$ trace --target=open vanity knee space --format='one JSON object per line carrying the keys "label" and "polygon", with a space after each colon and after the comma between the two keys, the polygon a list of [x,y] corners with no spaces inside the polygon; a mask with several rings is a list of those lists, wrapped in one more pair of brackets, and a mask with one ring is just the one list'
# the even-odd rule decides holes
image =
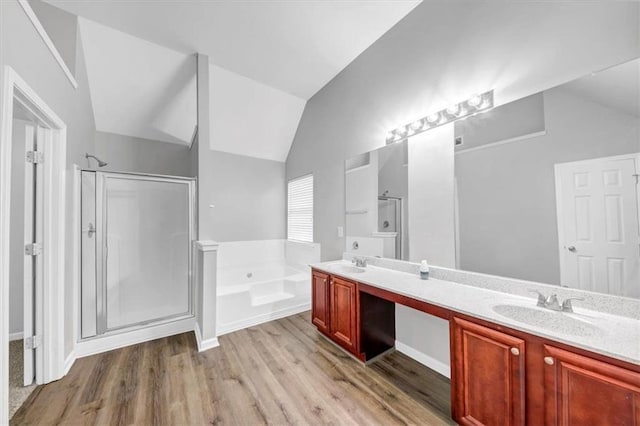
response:
{"label": "open vanity knee space", "polygon": [[[313,264],[312,293],[312,322],[321,333],[358,359],[366,362],[393,348],[395,343],[395,304],[404,305],[448,321],[450,334],[452,420],[464,425],[489,425],[640,424],[640,328],[638,319],[581,308],[569,313],[536,306],[536,299],[521,296],[531,290],[516,287],[514,292],[500,292],[485,283],[483,287],[435,279],[421,281],[416,273],[406,272],[419,265],[394,261],[385,267],[373,266],[358,268],[345,261]],[[400,265],[404,271],[388,269]],[[379,264],[386,261],[371,259]],[[526,318],[518,316],[526,311]]]}

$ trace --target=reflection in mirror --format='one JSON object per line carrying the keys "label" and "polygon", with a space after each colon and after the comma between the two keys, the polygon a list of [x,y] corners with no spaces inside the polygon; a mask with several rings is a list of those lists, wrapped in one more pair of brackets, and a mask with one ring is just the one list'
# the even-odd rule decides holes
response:
{"label": "reflection in mirror", "polygon": [[400,143],[394,144],[357,156],[346,161],[345,171],[347,250],[362,255],[375,256],[409,260],[408,231],[408,150],[407,141]]}
{"label": "reflection in mirror", "polygon": [[489,112],[455,123],[455,167],[457,211],[457,267],[466,270],[541,282],[630,297],[640,297],[640,233],[638,175],[640,171],[640,60],[634,60],[499,107]]}

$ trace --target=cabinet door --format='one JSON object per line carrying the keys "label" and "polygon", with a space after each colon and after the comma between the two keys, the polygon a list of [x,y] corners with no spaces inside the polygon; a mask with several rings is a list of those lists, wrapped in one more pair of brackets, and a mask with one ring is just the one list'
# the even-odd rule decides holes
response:
{"label": "cabinet door", "polygon": [[545,345],[544,349],[545,377],[545,424],[550,425],[640,425],[640,373],[628,370],[568,351]]}
{"label": "cabinet door", "polygon": [[525,394],[524,390],[525,380],[525,343],[522,339],[458,318],[453,318],[451,323],[452,353],[452,375],[451,379],[453,403],[452,412],[455,421],[462,425],[525,425]]}
{"label": "cabinet door", "polygon": [[318,329],[320,331],[326,334],[329,334],[329,275],[314,271],[312,275],[312,322]]}
{"label": "cabinet door", "polygon": [[357,353],[357,331],[356,284],[337,277],[332,277],[330,285],[330,297],[331,315],[330,322],[331,334],[334,340],[353,353]]}

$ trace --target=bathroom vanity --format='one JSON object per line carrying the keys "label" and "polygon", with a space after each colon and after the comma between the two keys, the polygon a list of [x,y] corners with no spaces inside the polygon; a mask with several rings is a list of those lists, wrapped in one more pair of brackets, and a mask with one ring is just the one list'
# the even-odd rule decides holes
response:
{"label": "bathroom vanity", "polygon": [[365,363],[395,346],[395,303],[401,304],[448,321],[450,326],[452,418],[460,424],[477,425],[640,424],[640,320],[582,309],[575,313],[556,312],[536,307],[536,299],[438,279],[423,281],[416,274],[372,266],[357,268],[344,261],[312,265],[312,322],[322,334]]}

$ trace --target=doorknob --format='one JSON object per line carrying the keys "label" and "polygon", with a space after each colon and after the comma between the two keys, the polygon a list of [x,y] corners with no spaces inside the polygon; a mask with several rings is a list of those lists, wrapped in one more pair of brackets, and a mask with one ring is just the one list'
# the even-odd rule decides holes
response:
{"label": "doorknob", "polygon": [[567,250],[573,253],[577,252],[576,251],[576,250],[575,246],[571,246],[567,247]]}

